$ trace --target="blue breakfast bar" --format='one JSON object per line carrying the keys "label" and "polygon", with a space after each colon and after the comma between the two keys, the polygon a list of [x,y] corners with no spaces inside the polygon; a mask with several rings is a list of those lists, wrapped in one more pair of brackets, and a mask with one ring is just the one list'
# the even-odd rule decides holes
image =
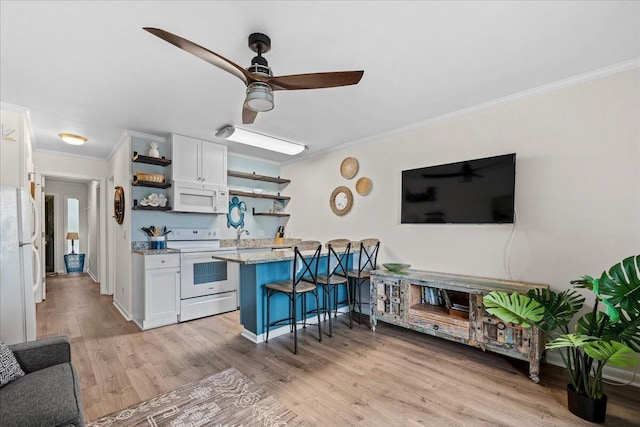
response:
{"label": "blue breakfast bar", "polygon": [[[263,285],[268,283],[290,279],[293,271],[294,250],[290,249],[277,249],[277,250],[254,252],[226,254],[221,253],[213,256],[217,259],[240,264],[239,304],[240,308],[240,322],[243,326],[242,336],[256,343],[264,342],[266,331],[266,293]],[[289,299],[286,295],[281,294],[272,296],[270,304],[272,321],[289,316]],[[327,270],[327,253],[325,249],[321,254],[318,269],[318,274],[325,274]],[[269,338],[273,338],[290,332],[289,325],[271,329]],[[346,291],[344,287],[339,287],[338,301],[346,301]],[[309,297],[307,301],[307,311],[315,309],[315,298]],[[311,324],[317,324],[317,318],[314,314],[309,316],[307,322]],[[302,255],[313,255],[313,251],[303,251]],[[346,304],[337,311],[347,312]],[[302,313],[299,309],[297,319],[302,320]],[[319,291],[320,300],[322,301],[322,291]]]}

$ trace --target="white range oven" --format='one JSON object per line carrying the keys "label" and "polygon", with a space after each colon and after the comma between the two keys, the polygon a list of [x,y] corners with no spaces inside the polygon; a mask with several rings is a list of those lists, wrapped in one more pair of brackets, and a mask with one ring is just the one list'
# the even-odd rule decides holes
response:
{"label": "white range oven", "polygon": [[168,234],[167,248],[180,251],[180,314],[177,319],[181,322],[236,310],[238,305],[239,265],[215,259],[211,256],[221,252],[228,254],[235,252],[236,248],[220,248],[219,229],[194,229],[178,228]]}

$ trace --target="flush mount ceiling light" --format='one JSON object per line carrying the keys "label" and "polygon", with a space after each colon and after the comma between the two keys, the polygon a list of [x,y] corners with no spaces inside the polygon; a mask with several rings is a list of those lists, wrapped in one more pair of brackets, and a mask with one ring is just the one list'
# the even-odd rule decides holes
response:
{"label": "flush mount ceiling light", "polygon": [[249,145],[260,148],[278,152],[289,155],[295,155],[300,153],[306,149],[306,146],[253,132],[231,126],[226,126],[218,131],[216,134],[217,137],[231,141]]}
{"label": "flush mount ceiling light", "polygon": [[69,144],[74,145],[81,145],[87,142],[87,138],[82,136],[68,133],[60,133],[59,136],[63,141]]}

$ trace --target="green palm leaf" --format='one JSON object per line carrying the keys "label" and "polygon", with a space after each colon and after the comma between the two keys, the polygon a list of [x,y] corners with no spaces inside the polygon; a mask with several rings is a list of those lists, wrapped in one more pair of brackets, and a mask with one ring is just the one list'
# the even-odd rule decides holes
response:
{"label": "green palm leaf", "polygon": [[585,353],[594,359],[598,360],[602,363],[609,363],[612,365],[620,367],[634,367],[638,362],[638,356],[633,350],[621,343],[614,341],[607,342],[603,341],[588,342],[584,346]]}
{"label": "green palm leaf", "polygon": [[628,319],[628,315],[622,315],[618,323],[612,325],[604,331],[602,338],[608,341],[618,341],[623,343],[640,354],[640,317]]}
{"label": "green palm leaf", "polygon": [[531,289],[527,295],[544,307],[544,312],[543,319],[538,322],[537,326],[547,333],[549,333],[559,327],[568,325],[575,314],[579,312],[583,305],[585,298],[577,292],[573,290],[566,290],[560,293],[556,293],[548,289],[538,289]]}
{"label": "green palm leaf", "polygon": [[625,258],[621,263],[617,264],[610,268],[608,272],[603,272],[599,280],[600,295],[607,296],[606,300],[613,306],[618,306],[629,313],[635,316],[640,315],[640,278],[636,270],[636,265],[640,265],[640,255]]}
{"label": "green palm leaf", "polygon": [[574,348],[583,347],[588,343],[598,339],[596,337],[577,334],[566,334],[548,342],[545,347],[547,349],[556,349],[569,347]]}
{"label": "green palm leaf", "polygon": [[531,327],[533,324],[542,320],[544,312],[544,308],[536,301],[530,298],[526,295],[519,294],[515,292],[510,295],[505,292],[493,291],[483,297],[483,303],[487,312],[498,317],[503,321],[521,325],[526,328]]}

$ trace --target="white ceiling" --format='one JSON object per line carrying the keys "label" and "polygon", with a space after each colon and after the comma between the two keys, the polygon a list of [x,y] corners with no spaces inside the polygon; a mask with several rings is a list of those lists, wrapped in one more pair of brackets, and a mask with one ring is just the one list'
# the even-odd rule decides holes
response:
{"label": "white ceiling", "polygon": [[[240,125],[244,86],[239,79],[142,30],[144,26],[158,27],[187,38],[246,67],[254,54],[247,46],[248,34],[262,31],[272,38],[272,50],[266,56],[275,75],[365,69],[363,80],[357,86],[305,91],[276,91],[275,110],[259,114],[255,123],[244,127],[308,145],[309,150],[298,157],[310,156],[338,145],[364,139],[539,86],[640,57],[640,2],[287,2],[152,2],[0,1],[0,101],[30,108],[36,150],[50,150],[106,159],[125,128],[163,136],[172,132],[215,141],[214,131],[228,124]],[[230,144],[229,151],[281,162],[291,157]],[[83,147],[72,147],[59,140],[58,132],[77,132],[90,139]]]}

